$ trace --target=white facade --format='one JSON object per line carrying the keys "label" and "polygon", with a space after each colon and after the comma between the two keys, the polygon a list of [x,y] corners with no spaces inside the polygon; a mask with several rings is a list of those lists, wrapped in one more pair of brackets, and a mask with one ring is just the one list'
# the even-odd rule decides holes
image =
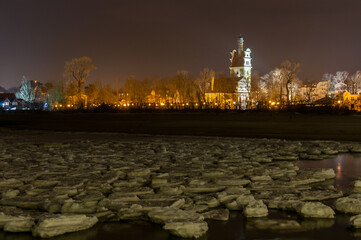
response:
{"label": "white facade", "polygon": [[251,50],[248,48],[244,51],[243,47],[244,41],[241,36],[238,41],[239,45],[238,50],[234,50],[231,52],[231,56],[230,62],[231,60],[230,72],[231,76],[235,76],[239,78],[236,91],[237,93],[237,97],[238,105],[240,109],[246,109],[249,102],[250,91],[251,87],[252,62],[251,54]]}
{"label": "white facade", "polygon": [[329,83],[326,81],[321,81],[323,82],[319,82],[316,87],[312,95],[313,95],[314,100],[318,100],[324,98],[329,93],[328,88],[329,90]]}
{"label": "white facade", "polygon": [[[318,82],[315,88],[313,89],[311,89],[311,87],[306,86],[299,88],[299,94],[302,100],[303,99],[312,101],[316,101],[325,97],[326,97],[326,95],[330,93],[329,90],[329,83],[326,81],[322,81],[324,82]],[[308,94],[310,93],[311,90],[311,93],[309,97]],[[307,98],[310,97],[310,99]]]}

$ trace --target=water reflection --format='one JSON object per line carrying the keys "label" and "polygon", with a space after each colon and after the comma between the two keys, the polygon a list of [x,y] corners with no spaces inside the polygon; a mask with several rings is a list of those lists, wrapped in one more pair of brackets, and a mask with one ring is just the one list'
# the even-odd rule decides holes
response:
{"label": "water reflection", "polygon": [[326,228],[331,228],[335,223],[335,219],[306,219],[308,218],[304,219],[300,222],[302,227],[307,230],[312,230]]}
{"label": "water reflection", "polygon": [[305,160],[297,161],[296,164],[300,169],[313,168],[333,168],[336,174],[334,185],[338,190],[344,190],[351,185],[353,181],[361,176],[361,156],[352,155],[348,154],[343,154],[345,155],[340,155],[332,159],[319,160],[313,161],[315,160]]}

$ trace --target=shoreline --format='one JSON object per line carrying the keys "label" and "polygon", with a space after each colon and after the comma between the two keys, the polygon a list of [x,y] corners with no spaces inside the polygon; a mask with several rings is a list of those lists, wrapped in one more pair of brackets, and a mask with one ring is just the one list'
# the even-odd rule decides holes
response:
{"label": "shoreline", "polygon": [[359,115],[342,115],[308,114],[268,112],[214,113],[93,113],[58,113],[10,113],[0,114],[0,128],[6,129],[63,132],[75,132],[116,133],[161,135],[188,136],[240,137],[243,138],[271,138],[293,140],[325,140],[348,141],[361,141],[361,119]]}

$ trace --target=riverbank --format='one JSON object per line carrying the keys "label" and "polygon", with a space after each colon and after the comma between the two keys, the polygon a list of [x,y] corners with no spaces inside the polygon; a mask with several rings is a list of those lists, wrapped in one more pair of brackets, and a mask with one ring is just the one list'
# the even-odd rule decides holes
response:
{"label": "riverbank", "polygon": [[302,114],[294,112],[232,112],[208,113],[204,112],[184,113],[180,112],[176,113],[88,113],[30,112],[10,113],[0,113],[0,128],[24,130],[64,131],[75,132],[105,132],[139,134],[203,136],[243,137],[260,138],[272,138],[296,140],[325,140],[348,141],[361,141],[361,115],[352,115],[308,114]]}

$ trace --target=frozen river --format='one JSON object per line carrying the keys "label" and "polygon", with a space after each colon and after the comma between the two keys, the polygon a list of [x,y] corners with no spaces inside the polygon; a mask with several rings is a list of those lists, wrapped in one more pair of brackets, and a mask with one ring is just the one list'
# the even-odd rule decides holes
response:
{"label": "frozen river", "polygon": [[[210,215],[206,219],[208,230],[200,239],[322,239],[353,239],[361,234],[348,228],[349,215],[337,213],[336,218],[326,219],[305,218],[292,211],[279,211],[280,203],[291,199],[284,196],[297,197],[297,201],[309,201],[313,197],[325,199],[321,201],[331,206],[335,198],[340,198],[340,190],[347,194],[354,180],[361,176],[361,156],[342,153],[360,150],[358,143],[342,143],[330,141],[290,141],[266,139],[250,139],[147,136],[108,136],[108,141],[101,135],[90,136],[87,134],[69,142],[66,135],[35,137],[31,133],[27,139],[21,139],[17,136],[13,135],[3,140],[1,157],[2,177],[0,184],[3,195],[0,202],[2,211],[11,212],[14,206],[31,215],[35,222],[48,212],[59,214],[82,213],[97,216],[108,222],[102,222],[86,230],[54,237],[57,239],[80,239],[84,240],[103,239],[138,239],[151,240],[179,239],[162,228],[163,225],[139,220],[125,222],[121,219],[138,216],[142,219],[144,209],[151,209],[176,202],[182,210],[176,211],[197,211],[207,217],[207,211],[212,210],[215,203],[222,211],[233,208],[240,208],[237,196],[251,196],[264,201],[270,210],[268,216],[261,219],[282,220],[294,220],[298,227],[292,230],[288,229],[275,230],[263,225],[255,224],[255,218],[245,218],[240,211],[230,211],[228,221],[215,221],[218,216]],[[16,240],[34,239],[30,233],[11,233],[0,231],[0,239]],[[323,172],[320,168],[332,168],[335,173],[329,171]],[[53,142],[42,142],[47,137]],[[144,206],[134,208],[134,203]],[[329,195],[334,195],[334,199],[329,199]]]}
{"label": "frozen river", "polygon": [[[274,231],[254,229],[247,227],[247,220],[238,212],[231,212],[228,222],[209,221],[209,231],[200,239],[215,240],[223,239],[228,240],[259,239],[353,239],[361,238],[361,232],[355,231],[348,229],[348,220],[349,216],[341,214],[334,219],[305,220],[301,220],[301,225],[305,227],[305,231],[297,232]],[[143,221],[136,221],[134,222],[108,223],[98,224],[90,229],[57,237],[54,239],[61,240],[85,240],[108,239],[122,239],[126,240],[130,239],[157,240],[180,239],[171,235],[159,225]],[[334,168],[336,175],[333,185],[340,190],[347,191],[353,181],[361,176],[361,157],[356,155],[344,154],[331,159],[317,160],[305,160],[297,161],[296,164],[300,169],[315,168]],[[9,240],[26,240],[35,239],[29,234],[15,234],[0,232],[0,239]],[[279,211],[272,211],[268,217],[269,218],[297,219],[297,215],[293,213],[287,213]]]}

